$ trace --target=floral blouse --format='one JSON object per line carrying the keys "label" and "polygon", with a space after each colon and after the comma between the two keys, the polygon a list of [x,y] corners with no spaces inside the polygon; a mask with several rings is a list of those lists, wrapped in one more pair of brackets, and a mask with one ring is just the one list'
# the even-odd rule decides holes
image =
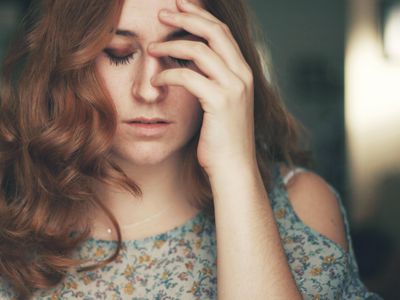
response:
{"label": "floral blouse", "polygon": [[[61,299],[105,299],[109,300],[132,299],[138,300],[149,299],[202,299],[217,299],[217,276],[215,219],[203,210],[184,224],[164,233],[138,240],[124,241],[122,251],[116,260],[98,270],[78,273],[72,269],[61,284],[54,288],[36,292],[33,298],[50,300]],[[268,194],[274,211],[282,241],[291,270],[300,291],[305,299],[382,299],[377,295],[369,292],[359,279],[358,270],[349,234],[349,226],[344,208],[337,193],[332,189],[340,204],[346,228],[349,252],[345,252],[339,245],[310,228],[300,220],[290,204],[283,179],[275,167],[274,172],[274,186]],[[91,258],[95,260],[101,260],[112,255],[117,242],[90,238],[76,250],[75,256],[81,258]],[[0,279],[0,299],[16,299],[9,285]],[[245,273],[242,280],[246,280]]]}

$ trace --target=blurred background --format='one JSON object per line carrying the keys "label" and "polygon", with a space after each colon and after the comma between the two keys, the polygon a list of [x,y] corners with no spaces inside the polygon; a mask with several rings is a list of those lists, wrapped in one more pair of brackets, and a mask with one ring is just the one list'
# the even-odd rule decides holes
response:
{"label": "blurred background", "polygon": [[269,51],[268,55],[273,67],[273,72],[279,84],[283,98],[289,109],[308,128],[311,138],[311,148],[314,152],[315,170],[338,190],[347,209],[352,229],[353,242],[362,279],[369,289],[379,293],[385,299],[399,299],[400,273],[400,0],[338,0],[332,1],[310,0],[301,1],[287,0],[274,1],[262,0],[248,0],[258,20]]}
{"label": "blurred background", "polygon": [[[306,0],[302,1],[288,0],[247,0],[257,19],[268,49],[267,57],[273,66],[273,73],[288,109],[307,127],[311,137],[311,148],[314,154],[315,170],[338,190],[347,209],[352,229],[353,242],[362,279],[371,290],[377,292],[386,299],[398,299],[400,280],[400,88],[400,0]],[[7,46],[30,0],[0,0],[0,58],[3,58]]]}

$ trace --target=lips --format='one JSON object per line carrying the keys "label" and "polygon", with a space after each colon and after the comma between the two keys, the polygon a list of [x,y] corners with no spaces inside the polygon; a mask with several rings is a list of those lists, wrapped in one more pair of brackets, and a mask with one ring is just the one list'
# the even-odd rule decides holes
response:
{"label": "lips", "polygon": [[165,124],[170,123],[169,121],[164,119],[158,118],[147,118],[142,117],[133,119],[127,121],[127,123],[148,124]]}
{"label": "lips", "polygon": [[142,117],[129,120],[125,120],[125,123],[129,129],[128,131],[137,139],[144,139],[148,140],[149,138],[154,139],[160,138],[166,134],[171,126],[171,122],[165,119],[159,118],[147,118]]}

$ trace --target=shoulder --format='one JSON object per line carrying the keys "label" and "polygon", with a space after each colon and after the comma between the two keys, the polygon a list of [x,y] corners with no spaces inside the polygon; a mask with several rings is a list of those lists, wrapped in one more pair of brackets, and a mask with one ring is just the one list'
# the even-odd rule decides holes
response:
{"label": "shoulder", "polygon": [[[287,183],[286,189],[287,189],[289,200],[294,211],[303,222],[314,230],[325,236],[339,245],[347,251],[348,247],[343,217],[341,211],[339,202],[336,196],[326,181],[318,175],[310,171],[306,170],[299,172],[291,173],[290,178]],[[292,171],[285,166],[281,164],[280,169],[281,176],[284,177]]]}

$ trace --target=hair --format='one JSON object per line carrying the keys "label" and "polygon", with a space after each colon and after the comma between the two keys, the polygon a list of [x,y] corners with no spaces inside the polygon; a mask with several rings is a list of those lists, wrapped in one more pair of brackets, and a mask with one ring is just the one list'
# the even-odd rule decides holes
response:
{"label": "hair", "polygon": [[[118,245],[114,254],[102,262],[81,268],[78,271],[94,270],[116,259],[121,248],[121,233],[116,219],[95,194],[93,188],[95,182],[118,186],[136,195],[141,195],[140,187],[127,176],[111,159],[112,140],[116,130],[116,108],[95,67],[94,60],[112,38],[123,6],[123,0],[104,1],[92,0],[42,0],[38,6],[32,6],[23,23],[22,30],[10,48],[2,67],[2,83],[0,97],[0,274],[9,281],[20,296],[25,299],[32,297],[35,290],[53,287],[62,281],[68,269],[80,265],[82,261],[71,258],[72,252],[89,237],[91,228],[88,212],[95,207],[102,209],[110,219],[117,230]],[[257,162],[266,188],[271,188],[270,166],[275,162],[305,165],[308,161],[308,153],[299,148],[299,125],[281,102],[277,88],[265,77],[262,60],[253,39],[261,40],[256,26],[249,21],[251,13],[241,0],[202,0],[204,7],[229,27],[253,73],[254,83],[254,113]],[[199,136],[198,132],[185,148],[184,172],[196,194],[193,204],[201,208],[207,208],[212,215],[214,211],[211,190],[207,175],[198,163],[196,152]]]}

